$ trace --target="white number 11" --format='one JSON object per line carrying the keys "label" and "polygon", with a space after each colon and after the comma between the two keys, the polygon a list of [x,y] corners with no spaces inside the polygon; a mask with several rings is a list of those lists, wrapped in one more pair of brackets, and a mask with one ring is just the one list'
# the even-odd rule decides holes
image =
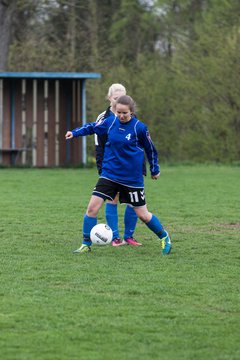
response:
{"label": "white number 11", "polygon": [[130,196],[131,202],[139,202],[139,199],[137,191],[133,192],[129,192]]}

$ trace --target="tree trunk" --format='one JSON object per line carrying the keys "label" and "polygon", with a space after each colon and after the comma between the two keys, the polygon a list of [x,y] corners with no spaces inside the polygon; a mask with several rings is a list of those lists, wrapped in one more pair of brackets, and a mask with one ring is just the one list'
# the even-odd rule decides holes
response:
{"label": "tree trunk", "polygon": [[16,2],[14,1],[8,1],[0,0],[0,71],[4,71],[6,70],[8,54],[9,47],[11,39],[12,30],[13,18],[14,11],[16,7]]}
{"label": "tree trunk", "polygon": [[98,48],[98,21],[97,6],[97,2],[93,0],[88,1],[89,7],[90,19],[91,23],[89,23],[89,32],[91,48],[91,53],[90,60],[91,68],[94,69],[96,68],[96,64],[98,64],[99,57]]}

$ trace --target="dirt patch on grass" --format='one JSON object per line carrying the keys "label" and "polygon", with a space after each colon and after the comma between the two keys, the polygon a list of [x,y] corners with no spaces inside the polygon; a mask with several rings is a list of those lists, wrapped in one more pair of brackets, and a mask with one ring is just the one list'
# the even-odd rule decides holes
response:
{"label": "dirt patch on grass", "polygon": [[240,223],[225,223],[227,224],[221,223],[213,223],[215,224],[211,224],[200,226],[194,226],[188,225],[178,226],[171,228],[171,226],[168,227],[168,230],[171,234],[171,232],[175,232],[188,234],[193,233],[203,233],[201,234],[207,233],[211,233],[228,232],[232,231],[233,233],[240,231]]}
{"label": "dirt patch on grass", "polygon": [[214,224],[210,225],[211,229],[210,227],[209,232],[213,233],[214,232],[222,232],[224,230],[231,230],[235,231],[236,230],[240,230],[240,223],[229,223],[223,224],[225,223],[221,223],[217,224]]}
{"label": "dirt patch on grass", "polygon": [[222,227],[230,229],[240,229],[240,223],[236,223],[232,224],[215,224],[212,226],[221,227]]}

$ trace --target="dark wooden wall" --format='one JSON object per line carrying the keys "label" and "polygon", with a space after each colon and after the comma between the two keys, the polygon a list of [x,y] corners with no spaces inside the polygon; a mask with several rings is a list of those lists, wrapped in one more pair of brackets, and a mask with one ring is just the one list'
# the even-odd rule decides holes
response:
{"label": "dark wooden wall", "polygon": [[0,82],[1,95],[0,100],[1,109],[0,134],[2,133],[2,137],[0,143],[0,164],[5,165],[17,165],[43,167],[74,165],[78,165],[82,163],[82,142],[81,138],[66,142],[64,136],[66,131],[82,125],[82,84],[83,80],[79,79],[34,79],[2,78]]}

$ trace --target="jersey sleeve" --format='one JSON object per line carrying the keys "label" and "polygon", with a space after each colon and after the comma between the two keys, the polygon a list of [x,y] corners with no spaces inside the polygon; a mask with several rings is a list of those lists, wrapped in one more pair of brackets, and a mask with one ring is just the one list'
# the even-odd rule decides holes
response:
{"label": "jersey sleeve", "polygon": [[96,125],[96,123],[94,122],[92,123],[88,123],[82,126],[83,127],[76,128],[72,130],[73,137],[85,136],[94,134],[95,133],[94,129]]}
{"label": "jersey sleeve", "polygon": [[116,116],[110,116],[102,121],[101,123],[96,122],[88,123],[81,127],[73,129],[72,131],[73,137],[85,136],[90,135],[96,134],[100,136],[108,133],[108,130],[112,123],[115,117]]}
{"label": "jersey sleeve", "polygon": [[158,163],[158,154],[156,149],[152,141],[150,134],[146,125],[142,124],[141,128],[138,135],[139,139],[139,143],[141,146],[145,151],[150,167],[150,171],[152,176],[157,175],[160,171],[160,167]]}

